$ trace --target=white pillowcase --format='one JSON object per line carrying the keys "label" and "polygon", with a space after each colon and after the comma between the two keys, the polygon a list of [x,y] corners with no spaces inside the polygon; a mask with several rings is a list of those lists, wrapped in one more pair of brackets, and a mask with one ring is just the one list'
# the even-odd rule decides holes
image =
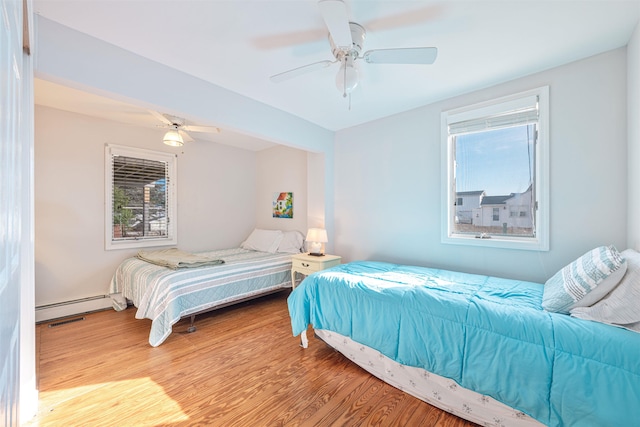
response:
{"label": "white pillowcase", "polygon": [[266,252],[275,253],[284,237],[282,231],[278,230],[270,230],[258,229],[256,228],[245,241],[241,243],[240,247],[245,249]]}
{"label": "white pillowcase", "polygon": [[620,281],[625,273],[627,266],[625,260],[614,246],[601,246],[586,253],[560,270],[545,283],[542,302],[542,306],[546,311],[569,314],[571,309],[581,306],[589,306],[597,302],[613,289]]}
{"label": "white pillowcase", "polygon": [[278,247],[277,252],[282,253],[288,253],[295,254],[303,252],[304,240],[304,236],[301,232],[297,231],[283,231],[283,238]]}
{"label": "white pillowcase", "polygon": [[626,273],[618,285],[607,295],[596,303],[589,307],[578,307],[574,308],[569,312],[572,316],[583,319],[596,321],[623,327],[632,330],[640,332],[640,253],[628,248],[620,254],[627,260],[627,269]]}

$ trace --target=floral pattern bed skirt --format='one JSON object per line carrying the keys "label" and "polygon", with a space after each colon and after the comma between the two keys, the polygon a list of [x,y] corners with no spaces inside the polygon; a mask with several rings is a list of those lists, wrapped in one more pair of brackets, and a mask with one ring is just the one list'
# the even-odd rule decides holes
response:
{"label": "floral pattern bed skirt", "polygon": [[407,366],[400,364],[369,347],[358,343],[340,334],[325,330],[315,330],[315,334],[326,343],[369,372],[387,383],[432,405],[457,416],[486,427],[538,427],[544,425],[526,414],[510,407],[488,396],[480,394],[459,385],[454,381],[419,368]]}

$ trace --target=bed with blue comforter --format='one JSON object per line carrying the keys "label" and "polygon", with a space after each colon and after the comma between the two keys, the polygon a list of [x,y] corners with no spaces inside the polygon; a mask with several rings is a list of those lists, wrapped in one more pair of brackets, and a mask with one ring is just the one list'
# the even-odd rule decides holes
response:
{"label": "bed with blue comforter", "polygon": [[553,426],[640,426],[640,334],[621,328],[545,311],[541,307],[543,284],[434,269],[377,262],[353,262],[310,275],[289,296],[288,303],[294,336],[301,335],[311,324],[315,330],[332,331],[373,349],[402,365],[421,368],[451,380],[463,387],[493,398],[528,415],[543,424]]}

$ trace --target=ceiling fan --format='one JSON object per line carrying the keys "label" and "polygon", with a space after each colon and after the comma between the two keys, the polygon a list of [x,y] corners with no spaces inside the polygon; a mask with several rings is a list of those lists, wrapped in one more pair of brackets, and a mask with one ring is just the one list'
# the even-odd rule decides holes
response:
{"label": "ceiling fan", "polygon": [[437,56],[437,47],[420,47],[377,49],[369,50],[361,54],[366,34],[365,28],[359,24],[349,21],[346,5],[342,0],[320,0],[318,3],[319,9],[329,33],[329,39],[331,50],[335,60],[325,60],[309,64],[276,74],[270,77],[271,82],[279,83],[304,74],[324,68],[340,61],[340,68],[336,76],[336,85],[345,97],[357,87],[359,79],[356,61],[362,58],[366,63],[375,64],[432,64]]}
{"label": "ceiling fan", "polygon": [[177,147],[184,145],[184,142],[191,142],[195,140],[186,132],[218,133],[221,132],[219,128],[211,126],[205,126],[185,125],[185,119],[167,114],[162,114],[155,111],[149,110],[151,114],[164,124],[159,127],[165,127],[170,129],[164,134],[163,141],[166,145]]}

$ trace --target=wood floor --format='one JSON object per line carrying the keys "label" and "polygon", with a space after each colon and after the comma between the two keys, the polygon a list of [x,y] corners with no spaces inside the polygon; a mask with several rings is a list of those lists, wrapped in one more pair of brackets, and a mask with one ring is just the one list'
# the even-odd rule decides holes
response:
{"label": "wood floor", "polygon": [[39,414],[28,426],[359,426],[440,426],[459,427],[475,425],[433,407],[378,380],[310,334],[309,349],[299,347],[297,338],[292,336],[286,303],[287,291],[199,316],[196,321],[197,332],[187,333],[188,319],[174,325],[173,334],[158,348],[148,345],[150,321],[134,319],[135,309],[131,307],[123,312],[105,311],[85,315],[85,320],[52,327],[45,323],[37,326],[38,372],[40,399]]}

